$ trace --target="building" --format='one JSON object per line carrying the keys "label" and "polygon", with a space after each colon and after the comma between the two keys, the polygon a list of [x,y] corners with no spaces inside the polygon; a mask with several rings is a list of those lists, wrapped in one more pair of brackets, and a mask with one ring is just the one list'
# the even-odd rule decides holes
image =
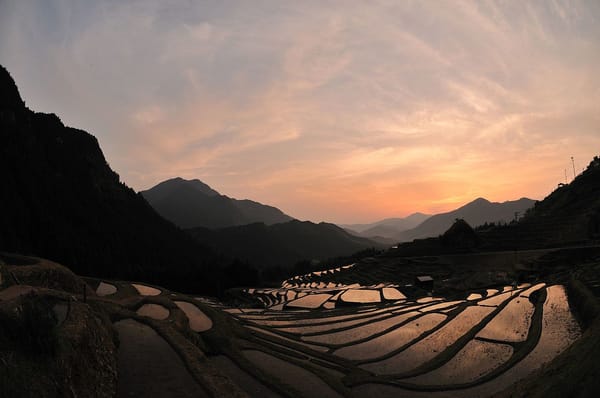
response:
{"label": "building", "polygon": [[418,276],[416,277],[414,282],[415,286],[421,288],[425,290],[432,291],[434,286],[434,280],[431,276],[427,275],[421,275],[423,276]]}

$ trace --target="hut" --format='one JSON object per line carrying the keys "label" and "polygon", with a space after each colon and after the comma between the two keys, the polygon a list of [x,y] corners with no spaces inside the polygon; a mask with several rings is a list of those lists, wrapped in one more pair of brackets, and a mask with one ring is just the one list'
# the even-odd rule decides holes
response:
{"label": "hut", "polygon": [[414,282],[415,286],[421,288],[425,290],[432,291],[434,286],[434,280],[431,276],[427,275],[421,275],[423,276],[418,276],[416,277]]}

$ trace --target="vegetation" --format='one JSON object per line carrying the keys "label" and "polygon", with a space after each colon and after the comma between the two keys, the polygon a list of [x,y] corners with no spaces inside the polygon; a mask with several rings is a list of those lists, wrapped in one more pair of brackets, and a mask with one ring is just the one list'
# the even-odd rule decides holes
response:
{"label": "vegetation", "polygon": [[0,323],[2,327],[0,330],[0,351],[16,348],[35,356],[52,356],[56,353],[58,345],[58,340],[56,332],[57,319],[49,302],[41,298],[33,293],[31,293],[23,297],[21,304],[15,310],[10,312],[0,311]]}

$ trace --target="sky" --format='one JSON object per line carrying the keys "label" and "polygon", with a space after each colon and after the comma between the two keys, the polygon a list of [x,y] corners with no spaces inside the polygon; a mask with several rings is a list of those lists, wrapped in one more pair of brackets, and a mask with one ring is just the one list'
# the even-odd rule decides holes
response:
{"label": "sky", "polygon": [[478,197],[500,202],[525,197],[541,200],[561,182],[572,179],[571,155],[579,173],[600,150],[600,1],[584,1],[359,1],[347,0],[259,1],[191,1],[157,0],[134,1],[0,0],[0,61],[12,74],[28,107],[36,111],[57,113],[65,124],[85,130],[96,136],[111,167],[135,190],[144,190],[170,177],[197,178],[229,197],[248,198],[278,207],[291,216],[301,219],[342,223],[371,222],[387,217],[401,217],[417,211],[431,214],[451,210]]}

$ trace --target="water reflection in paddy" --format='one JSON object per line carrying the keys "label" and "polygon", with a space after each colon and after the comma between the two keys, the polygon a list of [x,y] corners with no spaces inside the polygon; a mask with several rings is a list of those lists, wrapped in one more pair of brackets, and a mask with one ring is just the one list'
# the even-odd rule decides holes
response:
{"label": "water reflection in paddy", "polygon": [[[341,315],[335,315],[340,312],[331,312],[319,317],[315,317],[296,319],[293,318],[298,315],[297,310],[292,313],[282,314],[282,316],[275,318],[271,316],[241,316],[242,318],[253,321],[255,323],[273,327],[307,325],[314,325],[324,323],[328,323],[358,318],[367,318],[378,314],[387,313],[396,310],[404,312],[408,310],[402,305],[398,305],[396,306],[391,306],[380,309],[372,309],[368,311]],[[317,312],[314,316],[317,316],[322,313]],[[424,306],[422,305],[415,307],[415,309]]]}
{"label": "water reflection in paddy", "polygon": [[352,289],[347,291],[341,295],[341,300],[345,302],[352,303],[376,303],[381,301],[381,296],[379,290],[358,289]]}
{"label": "water reflection in paddy", "polygon": [[132,284],[133,287],[138,291],[140,295],[149,296],[155,296],[160,294],[161,290],[149,286],[138,284]]}
{"label": "water reflection in paddy", "polygon": [[375,333],[380,332],[398,324],[410,318],[419,314],[415,312],[395,316],[394,317],[379,321],[374,321],[368,324],[337,332],[312,336],[306,336],[301,338],[304,340],[329,344],[346,344],[351,342],[369,337]]}
{"label": "water reflection in paddy", "polygon": [[519,294],[515,291],[510,291],[504,293],[498,294],[484,300],[479,301],[478,303],[479,305],[492,306],[497,306],[499,305],[506,300],[517,294]]}
{"label": "water reflection in paddy", "polygon": [[460,391],[460,396],[468,397],[479,396],[489,396],[503,390],[508,386],[529,375],[557,356],[580,337],[581,331],[570,310],[566,294],[563,286],[557,285],[547,288],[548,295],[543,307],[542,332],[538,344],[525,358],[494,379],[481,385]]}
{"label": "water reflection in paddy", "polygon": [[319,307],[333,296],[329,294],[311,294],[287,303],[286,305],[289,307],[296,307],[313,309]]}
{"label": "water reflection in paddy", "polygon": [[427,306],[420,309],[419,311],[424,312],[428,312],[441,310],[449,307],[453,307],[457,305],[458,304],[465,302],[461,300],[458,301],[451,301]]}
{"label": "water reflection in paddy", "polygon": [[193,304],[188,302],[182,301],[174,301],[175,304],[185,313],[188,318],[190,328],[194,331],[198,332],[202,332],[208,330],[212,328],[212,320],[207,316],[197,307]]}
{"label": "water reflection in paddy", "polygon": [[401,292],[398,289],[390,287],[383,287],[382,290],[383,297],[387,300],[397,300],[406,299],[406,296]]}
{"label": "water reflection in paddy", "polygon": [[379,362],[363,365],[365,369],[372,371],[378,374],[391,374],[404,372],[415,368],[433,358],[461,337],[474,326],[478,323],[494,309],[487,307],[469,306],[444,326],[400,353],[392,357]]}
{"label": "water reflection in paddy", "polygon": [[365,318],[361,318],[339,322],[322,324],[312,325],[301,325],[294,327],[289,327],[277,329],[279,330],[288,332],[293,333],[313,333],[327,331],[334,329],[347,327],[362,323],[375,321],[381,318],[389,317],[391,315],[388,313],[381,313],[371,317]]}
{"label": "water reflection in paddy", "polygon": [[448,362],[439,368],[425,374],[403,380],[403,381],[423,385],[436,385],[468,383],[476,380],[487,374],[508,360],[511,356],[513,352],[513,348],[508,345],[492,343],[475,340],[471,340],[463,349]]}
{"label": "water reflection in paddy", "polygon": [[96,290],[96,294],[99,296],[104,296],[111,295],[117,292],[117,289],[115,285],[108,283],[102,282],[101,281]]}
{"label": "water reflection in paddy", "polygon": [[[239,319],[273,327],[268,331],[259,331],[281,339],[277,344],[282,349],[286,347],[300,353],[299,344],[322,352],[318,354],[306,350],[304,354],[320,361],[328,361],[328,349],[314,344],[332,345],[335,349],[331,361],[340,361],[340,358],[359,362],[357,366],[378,375],[391,375],[407,372],[420,367],[421,374],[398,380],[424,386],[454,385],[474,382],[511,360],[514,350],[520,350],[527,338],[535,309],[528,297],[532,292],[546,289],[544,284],[530,285],[522,284],[517,288],[488,289],[484,295],[483,290],[467,295],[467,299],[450,301],[436,297],[409,298],[391,305],[380,304],[381,298],[388,299],[393,286],[382,284],[347,290],[338,288],[332,291],[317,290],[306,298],[306,302],[322,309],[306,310],[283,310],[280,314],[264,311],[259,314],[238,314]],[[502,390],[515,381],[526,376],[553,358],[579,336],[580,331],[569,310],[563,288],[559,286],[547,287],[548,297],[543,305],[541,338],[531,353],[494,379],[475,387],[443,392],[428,392],[422,396],[487,396]],[[323,311],[325,305],[333,307],[335,297],[345,301],[345,295],[352,291],[368,295],[377,300],[358,307],[349,306]],[[413,391],[371,385],[352,388],[354,394],[360,391],[398,391],[400,396],[419,396]],[[497,312],[486,326],[481,322],[493,312]],[[275,297],[289,297],[289,293],[276,292]],[[452,353],[445,350],[458,342]],[[283,336],[274,332],[283,332],[296,334]],[[247,325],[257,335],[259,329]],[[268,336],[253,341],[264,341]]]}
{"label": "water reflection in paddy", "polygon": [[443,299],[436,297],[423,297],[419,299],[418,298],[417,303],[429,303],[435,301],[440,301]]}
{"label": "water reflection in paddy", "polygon": [[[411,321],[400,327],[382,335],[374,338],[365,342],[341,348],[335,351],[335,355],[349,359],[358,360],[364,360],[377,358],[402,347],[425,332],[433,328],[446,319],[446,316],[441,314],[427,314]],[[402,318],[398,318],[398,323],[401,319],[406,320],[419,313],[413,312],[405,314]]]}
{"label": "water reflection in paddy", "polygon": [[544,283],[539,283],[527,289],[521,293],[521,296],[524,297],[528,298],[533,293],[539,290],[547,284]]}
{"label": "water reflection in paddy", "polygon": [[145,316],[154,319],[159,320],[163,320],[169,317],[169,313],[170,313],[168,309],[161,305],[153,304],[144,304],[136,311],[138,315]]}
{"label": "water reflection in paddy", "polygon": [[527,298],[520,297],[516,297],[491,321],[476,336],[491,339],[514,342],[525,341],[527,337],[533,313],[535,308]]}

